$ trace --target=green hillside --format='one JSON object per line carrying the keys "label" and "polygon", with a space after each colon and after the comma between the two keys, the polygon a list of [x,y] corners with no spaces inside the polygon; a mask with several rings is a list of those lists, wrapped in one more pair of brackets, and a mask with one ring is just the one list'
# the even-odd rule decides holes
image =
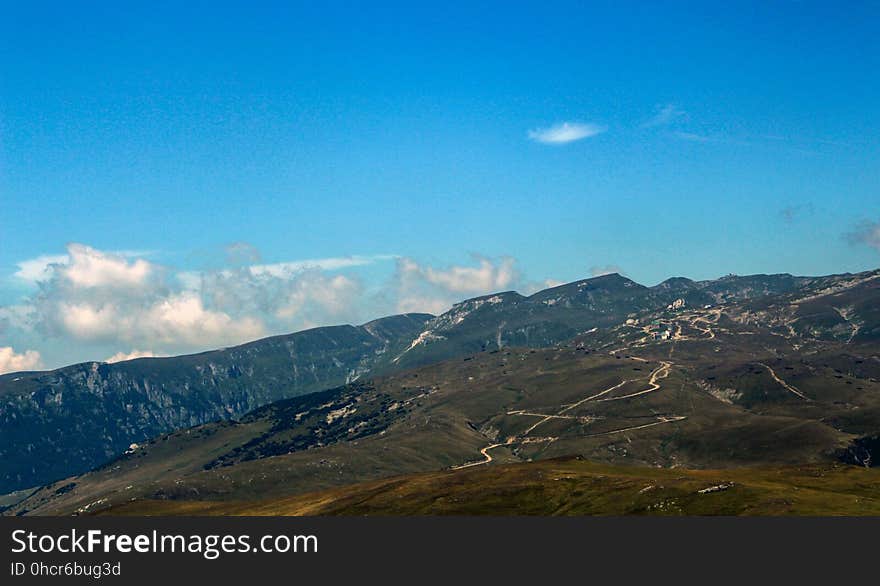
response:
{"label": "green hillside", "polygon": [[281,499],[244,502],[172,501],[139,501],[106,508],[101,514],[116,515],[603,515],[838,515],[872,516],[880,514],[880,471],[847,466],[814,466],[696,471],[609,465],[566,459],[399,477]]}

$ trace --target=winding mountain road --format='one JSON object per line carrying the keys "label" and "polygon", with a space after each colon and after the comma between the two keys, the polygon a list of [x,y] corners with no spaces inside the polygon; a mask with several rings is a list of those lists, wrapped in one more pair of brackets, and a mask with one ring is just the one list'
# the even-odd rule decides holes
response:
{"label": "winding mountain road", "polygon": [[812,400],[797,389],[779,377],[773,369],[769,365],[762,363],[757,363],[767,369],[775,381],[789,391],[802,399],[806,401]]}
{"label": "winding mountain road", "polygon": [[487,464],[493,460],[491,454],[489,454],[489,450],[512,443],[513,443],[514,438],[510,438],[507,442],[501,443],[495,443],[481,449],[480,452],[484,457],[485,459],[481,461],[472,462],[453,467],[452,470],[457,470],[475,466]]}
{"label": "winding mountain road", "polygon": [[592,434],[588,437],[593,437],[607,435],[611,435],[642,429],[659,425],[681,421],[688,418],[685,416],[660,416],[657,421],[646,424],[624,428]]}
{"label": "winding mountain road", "polygon": [[660,389],[661,385],[656,382],[659,378],[666,378],[669,374],[673,363],[668,361],[661,361],[661,366],[654,370],[651,375],[648,382],[650,384],[648,388],[640,391],[616,397],[612,397],[596,400],[599,402],[613,401],[626,399],[642,395],[656,391]]}
{"label": "winding mountain road", "polygon": [[[662,388],[658,380],[668,378],[674,363],[660,360],[660,366],[653,370],[647,380],[648,388],[630,394],[602,399],[599,398],[629,383],[645,379],[626,379],[604,390],[586,397],[551,414],[533,412],[524,410],[516,410],[508,411],[506,415],[540,417],[541,419],[529,427],[519,435],[510,437],[504,443],[494,443],[481,449],[483,460],[468,463],[453,467],[453,471],[489,463],[494,460],[489,451],[495,448],[516,443],[532,443],[536,441],[556,441],[557,437],[541,438],[531,438],[527,435],[544,423],[553,419],[570,419],[583,421],[591,418],[564,414],[591,400],[598,402],[628,399],[654,392]],[[657,420],[650,423],[593,434],[590,436],[610,435],[632,431],[683,420],[686,416],[660,416]],[[643,362],[647,361],[639,358],[633,358]]]}

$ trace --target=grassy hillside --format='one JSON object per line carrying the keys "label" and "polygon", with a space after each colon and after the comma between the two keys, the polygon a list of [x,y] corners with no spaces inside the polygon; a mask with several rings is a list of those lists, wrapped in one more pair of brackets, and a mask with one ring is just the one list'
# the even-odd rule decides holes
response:
{"label": "grassy hillside", "polygon": [[716,470],[661,469],[601,464],[574,459],[560,459],[399,477],[280,499],[245,502],[165,501],[139,501],[118,505],[101,512],[110,515],[874,515],[880,514],[880,471],[848,466],[813,466]]}
{"label": "grassy hillside", "polygon": [[880,365],[862,355],[829,347],[825,353],[789,360],[778,347],[768,351],[762,335],[745,336],[713,324],[713,339],[657,341],[637,348],[638,354],[600,352],[577,343],[556,348],[491,351],[265,406],[236,421],[210,424],[162,436],[100,469],[49,485],[11,509],[11,513],[56,514],[93,511],[135,500],[244,500],[278,498],[392,476],[467,466],[473,467],[579,455],[591,461],[665,468],[728,468],[764,465],[772,467],[837,461],[873,425],[880,407],[880,384],[873,380]]}

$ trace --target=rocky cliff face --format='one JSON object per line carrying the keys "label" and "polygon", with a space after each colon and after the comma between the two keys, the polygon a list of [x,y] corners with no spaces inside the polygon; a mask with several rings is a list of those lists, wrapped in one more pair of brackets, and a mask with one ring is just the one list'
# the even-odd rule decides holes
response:
{"label": "rocky cliff face", "polygon": [[130,445],[169,431],[240,415],[267,403],[344,384],[359,378],[400,344],[418,334],[429,315],[409,314],[380,320],[358,327],[348,326],[326,327],[262,340],[233,348],[182,357],[141,359],[115,364],[85,363],[43,373],[14,373],[0,378],[0,493],[36,485],[92,468],[123,452]]}

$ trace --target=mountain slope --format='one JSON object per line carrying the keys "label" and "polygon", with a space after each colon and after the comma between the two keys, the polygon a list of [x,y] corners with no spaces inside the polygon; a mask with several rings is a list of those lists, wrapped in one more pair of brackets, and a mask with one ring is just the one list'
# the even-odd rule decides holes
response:
{"label": "mountain slope", "polygon": [[[790,310],[792,300],[783,296],[775,302],[761,302],[764,321],[755,321],[754,300],[696,309],[664,309],[643,315],[644,320],[586,333],[555,347],[488,349],[454,359],[268,405],[236,421],[211,424],[163,436],[95,471],[49,485],[10,509],[13,514],[66,514],[78,511],[87,513],[137,501],[244,501],[284,499],[296,494],[404,474],[459,468],[465,470],[508,463],[577,455],[596,462],[679,469],[879,462],[875,437],[880,431],[880,348],[869,342],[849,343],[820,335],[806,338],[774,321]],[[866,280],[853,284],[861,307],[880,302],[880,293]],[[653,335],[659,330],[672,333],[667,338]]]}
{"label": "mountain slope", "polygon": [[399,367],[419,366],[486,349],[498,349],[506,346],[547,347],[569,340],[589,330],[609,328],[623,323],[629,318],[638,318],[663,310],[676,303],[683,307],[693,308],[801,294],[877,276],[877,271],[861,275],[834,275],[826,277],[796,277],[788,274],[739,276],[729,275],[717,280],[695,282],[681,277],[669,279],[653,287],[646,287],[615,273],[578,281],[547,289],[526,297],[514,292],[507,292],[470,299],[457,304],[449,311],[429,321],[425,328],[406,350],[394,358],[394,364]]}
{"label": "mountain slope", "polygon": [[241,415],[259,406],[280,399],[334,387],[363,375],[388,353],[420,331],[429,314],[409,314],[377,320],[359,327],[333,326],[264,339],[233,348],[174,358],[145,358],[115,364],[85,363],[47,372],[7,374],[0,378],[0,493],[44,483],[98,466],[135,443],[177,429]]}
{"label": "mountain slope", "polygon": [[425,329],[407,350],[395,358],[395,364],[402,367],[413,367],[487,349],[509,346],[546,347],[566,341],[591,328],[604,327],[622,322],[628,314],[663,307],[673,299],[667,292],[657,293],[617,274],[611,274],[566,284],[541,291],[526,298],[512,291],[472,299],[457,304],[448,312],[429,321]]}
{"label": "mountain slope", "polygon": [[134,501],[104,509],[100,514],[119,515],[545,515],[880,515],[880,471],[848,466],[826,465],[772,468],[712,470],[663,469],[602,464],[576,459],[556,459],[538,462],[428,473],[387,479],[290,497],[246,502],[224,501]]}
{"label": "mountain slope", "polygon": [[[22,373],[0,377],[0,452],[3,492],[52,481],[93,468],[122,453],[130,443],[206,422],[233,418],[271,401],[375,377],[392,378],[396,373],[445,361],[462,368],[461,357],[489,356],[512,347],[560,349],[566,344],[601,350],[607,357],[598,370],[576,375],[600,385],[616,357],[628,352],[651,362],[653,371],[666,361],[675,365],[663,375],[684,384],[696,372],[702,386],[735,407],[747,410],[795,397],[774,381],[768,369],[785,357],[788,365],[819,353],[844,368],[854,368],[852,355],[862,356],[861,372],[872,360],[871,347],[880,329],[880,272],[814,277],[783,275],[730,276],[711,282],[673,278],[650,289],[614,273],[545,290],[528,297],[509,291],[467,300],[440,316],[415,315],[395,316],[360,326],[324,328],[268,339],[227,350],[171,359],[143,359],[117,365],[85,364],[47,373]],[[851,434],[868,436],[877,431],[873,402],[845,392],[834,409],[835,427],[813,421],[797,428],[813,438],[803,448],[833,450],[852,440]],[[384,459],[351,474],[392,474],[454,464],[456,458],[484,436],[461,424],[462,412],[456,411],[447,426],[449,451],[439,455],[402,453],[400,462]],[[838,374],[813,364],[815,380],[836,383]],[[672,465],[668,455],[642,454],[639,461]],[[566,364],[572,377],[580,366],[554,353],[547,360]],[[484,397],[495,410],[504,405],[505,394]],[[731,375],[725,386],[708,369],[710,365]],[[687,450],[675,444],[684,457],[701,446],[695,440]],[[581,444],[559,440],[549,452],[570,444],[580,450]],[[859,379],[850,390],[863,390],[871,380]],[[487,414],[463,412],[472,421],[482,421]],[[755,372],[764,374],[760,386],[748,382]],[[704,423],[715,417],[716,404],[704,414]],[[535,385],[556,385],[553,378],[533,381]],[[346,436],[334,430],[338,445],[347,444]],[[845,356],[840,345],[851,349],[869,346]],[[801,405],[795,417],[813,414]],[[646,364],[633,367],[646,379]],[[744,458],[763,458],[759,450]],[[507,373],[506,381],[523,375]],[[663,404],[675,417],[683,415]],[[491,369],[509,360],[503,357]],[[454,371],[449,380],[461,380]]]}

